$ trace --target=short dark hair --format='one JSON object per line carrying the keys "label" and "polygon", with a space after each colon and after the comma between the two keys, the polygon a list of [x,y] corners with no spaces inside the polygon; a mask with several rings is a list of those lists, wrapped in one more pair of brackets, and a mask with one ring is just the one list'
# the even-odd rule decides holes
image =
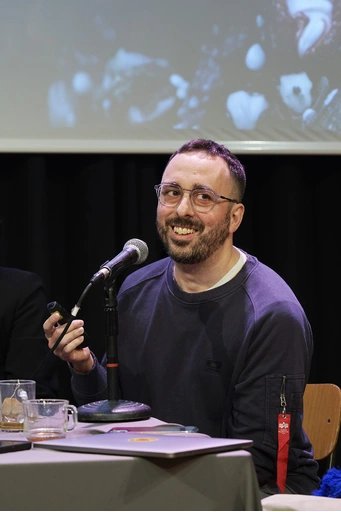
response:
{"label": "short dark hair", "polygon": [[238,195],[237,200],[241,202],[245,193],[246,183],[246,176],[244,167],[235,155],[234,155],[224,146],[208,139],[197,138],[185,143],[170,156],[168,163],[177,155],[183,153],[188,153],[202,151],[211,156],[218,156],[224,159],[228,165],[229,170],[236,187],[236,191]]}

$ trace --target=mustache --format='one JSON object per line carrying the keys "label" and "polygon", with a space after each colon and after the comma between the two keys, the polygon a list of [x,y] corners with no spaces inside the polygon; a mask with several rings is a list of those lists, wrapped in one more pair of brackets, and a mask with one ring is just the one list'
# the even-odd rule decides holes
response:
{"label": "mustache", "polygon": [[190,219],[186,219],[178,217],[172,219],[168,219],[164,222],[166,227],[170,227],[174,226],[182,228],[191,228],[196,230],[200,232],[204,230],[204,226],[202,222],[194,221]]}

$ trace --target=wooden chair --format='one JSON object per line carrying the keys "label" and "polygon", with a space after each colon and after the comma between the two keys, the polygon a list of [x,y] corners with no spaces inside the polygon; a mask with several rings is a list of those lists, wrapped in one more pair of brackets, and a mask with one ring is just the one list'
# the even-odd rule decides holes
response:
{"label": "wooden chair", "polygon": [[329,383],[319,383],[317,384],[307,384],[304,394],[303,399],[304,414],[303,419],[303,427],[311,442],[314,450],[314,458],[318,461],[324,460],[328,465],[327,470],[334,466],[335,453],[339,435],[341,416],[341,390],[339,386]]}

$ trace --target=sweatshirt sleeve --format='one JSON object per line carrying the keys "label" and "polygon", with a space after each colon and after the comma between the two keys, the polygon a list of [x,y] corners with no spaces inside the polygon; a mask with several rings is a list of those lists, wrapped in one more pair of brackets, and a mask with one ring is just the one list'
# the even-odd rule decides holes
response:
{"label": "sweatshirt sleeve", "polygon": [[[278,423],[279,416],[283,409],[280,395],[284,396],[287,414],[291,416],[289,466],[287,471],[299,469],[300,464],[306,465],[311,457],[311,445],[302,428],[303,412],[303,394],[308,378],[313,347],[311,327],[302,309],[295,302],[283,301],[260,315],[257,320],[247,352],[239,363],[240,372],[236,374],[231,413],[228,419],[227,431],[229,437],[253,439],[252,451],[260,484],[267,474],[276,474]],[[297,456],[305,450],[307,454],[307,459]]]}
{"label": "sweatshirt sleeve", "polygon": [[71,385],[73,394],[76,401],[79,406],[99,400],[103,400],[107,398],[107,374],[106,370],[98,361],[93,352],[92,356],[94,360],[94,365],[90,372],[83,374],[77,373],[69,363],[69,367],[71,372]]}

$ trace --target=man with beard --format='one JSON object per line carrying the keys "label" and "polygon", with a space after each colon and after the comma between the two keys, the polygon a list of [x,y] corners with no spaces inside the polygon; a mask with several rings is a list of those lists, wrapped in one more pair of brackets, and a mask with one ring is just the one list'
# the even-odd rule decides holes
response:
{"label": "man with beard", "polygon": [[[303,395],[309,372],[313,348],[311,328],[303,309],[292,291],[279,275],[252,256],[233,245],[233,236],[243,220],[244,208],[242,203],[246,182],[244,168],[237,158],[225,147],[209,140],[196,139],[185,144],[172,155],[163,173],[161,184],[155,186],[158,199],[157,230],[169,257],[141,268],[128,276],[120,288],[118,296],[119,331],[118,340],[120,393],[123,399],[144,403],[150,406],[154,417],[164,421],[198,426],[200,432],[216,437],[253,439],[252,453],[262,495],[280,492],[310,494],[319,484],[317,464],[312,455],[312,447],[302,427]],[[107,376],[104,359],[101,366],[89,348],[75,350],[83,340],[83,320],[74,320],[55,353],[70,364],[73,393],[79,405],[107,398]],[[63,328],[54,326],[59,317],[55,313],[43,324],[50,349],[54,345]],[[287,467],[285,453],[281,445],[288,448]]]}

